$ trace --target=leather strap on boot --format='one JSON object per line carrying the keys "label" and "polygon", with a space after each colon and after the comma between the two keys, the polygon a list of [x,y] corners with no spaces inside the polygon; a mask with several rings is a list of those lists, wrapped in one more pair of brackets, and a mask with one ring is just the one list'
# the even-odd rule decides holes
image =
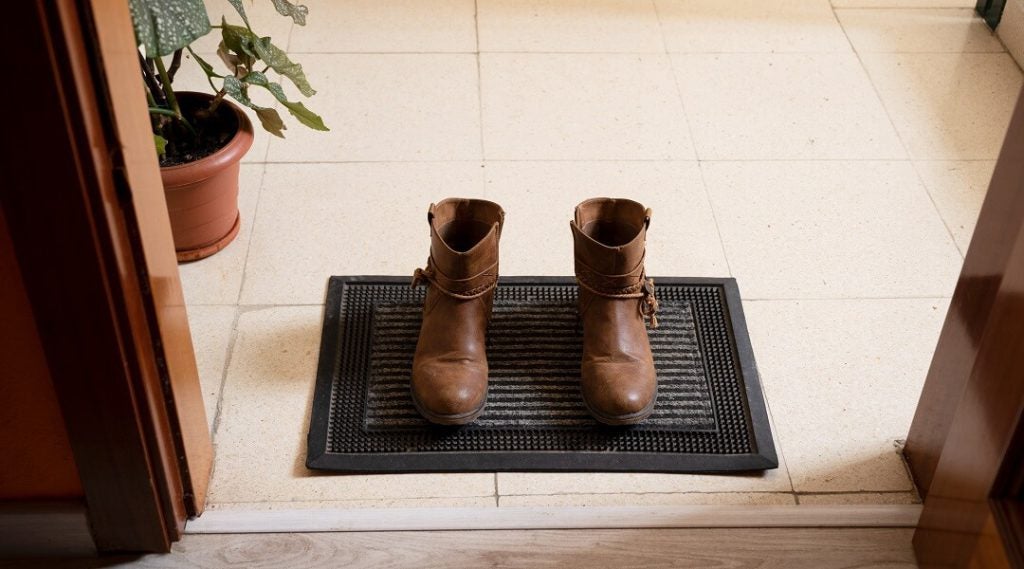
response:
{"label": "leather strap on boot", "polygon": [[639,299],[638,308],[641,315],[647,322],[648,326],[652,328],[658,328],[657,318],[658,304],[655,294],[654,279],[646,277],[643,258],[632,272],[621,275],[605,275],[597,272],[577,259],[575,264],[577,281],[581,287],[598,296],[615,299]]}
{"label": "leather strap on boot", "polygon": [[498,281],[497,274],[497,263],[474,276],[466,279],[452,279],[438,270],[433,261],[429,256],[425,267],[416,269],[413,275],[411,285],[414,288],[426,282],[433,286],[440,292],[450,297],[462,300],[471,300],[482,296],[496,287]]}

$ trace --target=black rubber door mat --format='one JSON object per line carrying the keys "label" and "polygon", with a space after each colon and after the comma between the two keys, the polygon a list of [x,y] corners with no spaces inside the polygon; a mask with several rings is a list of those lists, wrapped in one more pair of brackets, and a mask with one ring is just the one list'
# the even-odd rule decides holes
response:
{"label": "black rubber door mat", "polygon": [[648,330],[658,375],[658,398],[653,416],[632,427],[606,427],[591,419],[582,402],[579,384],[581,338],[575,310],[577,288],[572,278],[502,278],[497,288],[488,339],[489,389],[486,410],[474,423],[460,427],[432,426],[418,415],[411,400],[409,380],[426,288],[410,288],[407,277],[332,277],[329,283],[317,379],[308,438],[307,466],[312,469],[348,472],[511,471],[613,471],[718,472],[762,470],[778,467],[764,401],[734,279],[656,278],[659,328]]}

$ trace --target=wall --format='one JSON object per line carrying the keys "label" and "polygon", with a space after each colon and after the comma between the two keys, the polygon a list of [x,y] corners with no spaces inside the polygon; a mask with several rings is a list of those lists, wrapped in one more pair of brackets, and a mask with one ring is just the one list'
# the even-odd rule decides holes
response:
{"label": "wall", "polygon": [[82,498],[83,492],[35,323],[17,264],[4,215],[0,209],[0,465],[0,501],[34,499]]}
{"label": "wall", "polygon": [[1007,0],[1000,22],[995,31],[1019,66],[1024,67],[1024,0]]}

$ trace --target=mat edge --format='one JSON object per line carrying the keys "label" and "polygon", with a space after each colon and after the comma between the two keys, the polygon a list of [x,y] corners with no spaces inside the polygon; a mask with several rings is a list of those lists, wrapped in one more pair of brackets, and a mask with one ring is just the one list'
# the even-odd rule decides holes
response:
{"label": "mat edge", "polygon": [[[408,467],[409,456],[429,462],[431,453],[371,455],[364,458],[356,456],[358,464],[352,465],[353,455],[327,453],[328,439],[329,404],[323,406],[322,401],[330,401],[333,385],[322,381],[323,374],[333,375],[331,365],[325,356],[339,339],[338,310],[342,293],[348,283],[368,283],[399,284],[408,280],[404,277],[389,275],[331,275],[328,280],[325,302],[323,330],[331,331],[322,335],[307,440],[305,468],[323,473],[331,472],[348,474],[365,473],[468,472],[547,471],[623,472],[714,473],[740,473],[776,469],[780,464],[773,439],[766,400],[757,370],[737,281],[734,277],[651,277],[665,284],[721,287],[730,325],[733,329],[737,363],[745,389],[755,452],[741,455],[651,455],[659,457],[669,456],[676,463],[670,466],[658,465],[638,469],[635,464],[628,468],[618,468],[603,461],[601,467],[582,468],[578,465],[556,464],[539,452],[523,451],[517,457],[515,453],[489,453],[505,456],[495,461],[453,468],[450,462],[442,467]],[[499,285],[535,284],[562,285],[576,282],[573,276],[499,276]],[[699,457],[729,457],[733,461],[741,457],[739,465],[728,468],[713,467],[695,468],[689,464]],[[532,454],[529,467],[523,467],[523,454]],[[406,464],[400,466],[391,463],[399,459]],[[599,453],[572,453],[578,457],[584,454],[595,455]],[[475,453],[476,457],[488,453]],[[328,329],[328,319],[333,325]],[[479,463],[479,458],[469,460]]]}

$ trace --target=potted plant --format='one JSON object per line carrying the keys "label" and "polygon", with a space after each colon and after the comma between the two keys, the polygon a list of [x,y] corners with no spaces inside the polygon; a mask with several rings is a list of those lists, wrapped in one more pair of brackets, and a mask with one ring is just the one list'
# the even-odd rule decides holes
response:
{"label": "potted plant", "polygon": [[[276,109],[255,104],[249,97],[249,88],[265,89],[300,123],[315,130],[328,131],[321,118],[298,101],[289,101],[281,84],[268,77],[270,69],[289,80],[304,97],[315,95],[300,65],[291,61],[285,52],[273,44],[270,37],[261,37],[253,31],[241,0],[228,0],[242,20],[242,25],[229,24],[223,16],[219,25],[211,25],[202,0],[129,0],[140,55],[140,64],[170,217],[178,262],[198,260],[221,250],[236,237],[241,222],[237,207],[239,162],[253,144],[253,124],[237,104],[252,108],[266,131],[283,138],[286,126]],[[186,52],[206,75],[212,93],[174,91],[172,82]],[[221,36],[217,54],[225,69],[220,72],[193,51],[192,42],[218,28]],[[279,13],[304,26],[308,8],[285,0],[271,0]],[[163,59],[171,56],[169,66]]]}

